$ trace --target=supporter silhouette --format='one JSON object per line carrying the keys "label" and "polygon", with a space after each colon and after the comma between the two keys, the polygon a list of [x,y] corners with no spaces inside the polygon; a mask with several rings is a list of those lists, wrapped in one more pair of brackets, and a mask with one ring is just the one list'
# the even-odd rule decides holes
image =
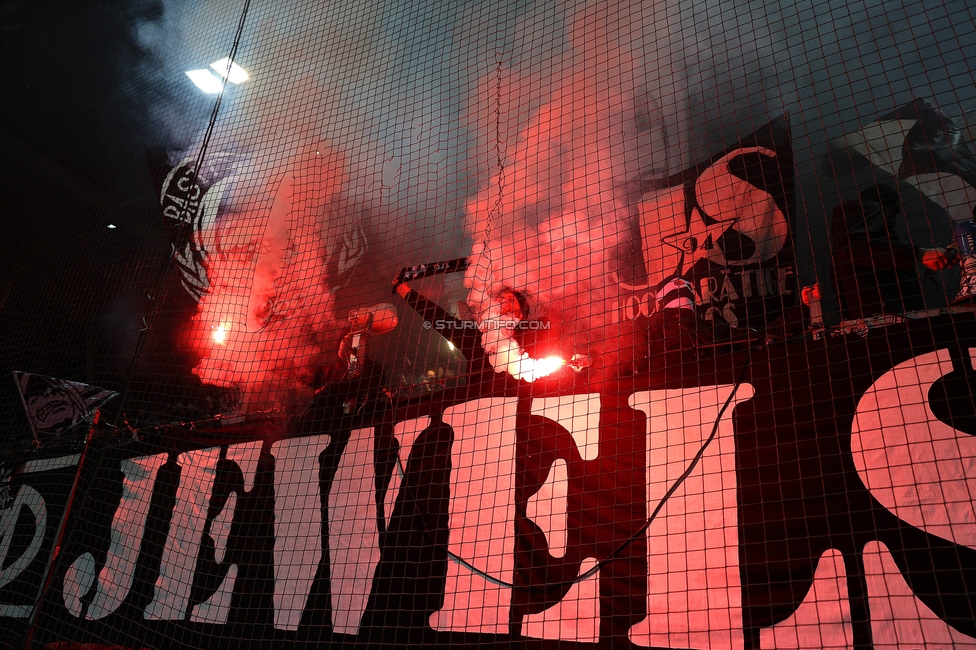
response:
{"label": "supporter silhouette", "polygon": [[844,319],[858,319],[886,313],[902,313],[924,308],[916,265],[918,261],[931,271],[939,271],[953,264],[953,255],[944,248],[918,248],[899,240],[894,232],[895,223],[901,209],[898,192],[890,186],[879,184],[865,189],[857,200],[844,202],[834,209],[831,227],[832,241],[833,283]]}
{"label": "supporter silhouette", "polygon": [[[316,380],[321,387],[315,394],[320,405],[334,408],[340,406],[345,414],[361,410],[368,404],[372,404],[374,411],[383,398],[383,392],[389,385],[383,366],[367,354],[367,342],[370,336],[377,333],[384,333],[396,327],[396,319],[390,316],[386,308],[393,309],[392,305],[380,304],[369,308],[352,310],[349,315],[349,323],[344,329],[337,354],[333,361],[320,368]],[[374,323],[374,318],[378,313],[382,322]]]}

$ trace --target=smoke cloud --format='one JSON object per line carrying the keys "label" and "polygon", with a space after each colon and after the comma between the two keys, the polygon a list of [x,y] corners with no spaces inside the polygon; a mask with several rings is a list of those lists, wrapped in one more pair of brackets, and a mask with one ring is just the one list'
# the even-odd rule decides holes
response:
{"label": "smoke cloud", "polygon": [[204,246],[210,251],[206,265],[209,287],[201,299],[190,331],[201,360],[193,371],[204,383],[240,391],[241,409],[293,408],[311,397],[315,368],[327,363],[326,350],[336,350],[341,324],[335,308],[335,292],[349,269],[339,268],[340,261],[330,259],[344,254],[355,261],[356,251],[331,242],[344,242],[344,236],[355,232],[355,224],[346,222],[341,205],[343,158],[323,142],[295,156],[283,174],[274,179],[241,173],[249,188],[275,187],[270,210],[252,193],[248,202],[238,199],[237,209],[225,212],[205,234]]}
{"label": "smoke cloud", "polygon": [[[253,404],[279,404],[278,393],[303,393],[316,364],[329,361],[347,309],[387,299],[389,280],[399,266],[471,254],[467,302],[478,314],[501,288],[525,294],[533,316],[551,319],[560,334],[560,353],[602,353],[609,368],[618,362],[616,351],[633,345],[634,333],[615,330],[606,316],[616,294],[611,274],[629,262],[640,180],[677,172],[789,110],[793,126],[799,193],[797,257],[803,285],[827,276],[826,216],[839,194],[816,170],[828,140],[916,97],[929,97],[946,112],[976,95],[972,72],[946,66],[976,56],[975,10],[960,0],[935,7],[916,1],[894,5],[879,0],[772,2],[589,2],[403,3],[362,1],[322,4],[252,3],[237,61],[253,79],[227,93],[210,152],[231,152],[240,160],[234,187],[221,206],[220,236],[267,243],[277,253],[216,261],[207,269],[215,288],[201,303],[194,327],[209,331],[231,306],[236,319],[223,351],[210,350],[196,372],[208,384],[244,386]],[[220,0],[187,3],[165,0],[158,14],[133,26],[138,41],[156,56],[158,73],[172,79],[227,55],[243,3]],[[168,139],[188,158],[199,146],[208,106],[189,85],[159,102],[156,113]],[[345,285],[327,266],[338,237],[362,227],[370,248],[358,272]],[[322,163],[309,161],[315,143],[327,143]],[[390,360],[415,353],[389,344]],[[291,208],[276,207],[290,184]]]}
{"label": "smoke cloud", "polygon": [[[207,288],[184,337],[200,360],[192,371],[205,383],[236,392],[240,411],[295,408],[307,402],[315,388],[315,374],[324,366],[335,361],[345,319],[338,306],[339,294],[365,253],[371,208],[362,183],[354,183],[350,171],[358,162],[324,137],[331,132],[330,103],[336,99],[315,71],[316,47],[329,39],[323,34],[313,40],[301,38],[299,17],[262,15],[260,11],[248,18],[256,23],[252,36],[242,47],[238,61],[254,72],[246,85],[230,88],[205,151],[202,128],[190,146],[174,153],[173,162],[192,163],[203,155],[203,167],[221,179],[219,202],[200,231],[197,246],[204,251]],[[181,40],[203,61],[216,56],[225,40],[199,34],[202,25],[214,24],[203,19],[214,14],[171,7]],[[229,18],[231,3],[212,3],[208,10]]]}
{"label": "smoke cloud", "polygon": [[634,345],[611,326],[610,314],[618,293],[613,273],[621,269],[620,249],[631,243],[632,217],[639,196],[631,189],[656,162],[651,138],[658,123],[655,103],[634,80],[634,63],[618,55],[571,72],[553,84],[550,96],[499,161],[493,176],[466,208],[474,248],[465,284],[469,288],[468,303],[475,314],[490,314],[493,299],[503,290],[513,290],[525,297],[531,317],[552,322],[561,341],[557,352],[567,359],[577,353],[600,358]]}

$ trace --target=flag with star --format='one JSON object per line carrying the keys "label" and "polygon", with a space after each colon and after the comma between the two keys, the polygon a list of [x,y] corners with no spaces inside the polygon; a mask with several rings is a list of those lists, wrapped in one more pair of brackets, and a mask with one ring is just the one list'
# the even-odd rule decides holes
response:
{"label": "flag with star", "polygon": [[647,273],[647,287],[654,288],[678,277],[689,281],[696,292],[696,307],[703,320],[727,322],[730,326],[763,329],[796,302],[797,291],[793,236],[794,198],[794,165],[788,118],[779,118],[719,153],[706,162],[658,182],[645,191],[640,204],[640,225],[643,258]]}

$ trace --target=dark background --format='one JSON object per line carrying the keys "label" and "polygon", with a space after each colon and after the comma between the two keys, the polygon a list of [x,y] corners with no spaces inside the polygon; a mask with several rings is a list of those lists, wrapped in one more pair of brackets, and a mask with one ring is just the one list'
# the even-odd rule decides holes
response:
{"label": "dark background", "polygon": [[[0,111],[0,238],[5,252],[0,258],[0,371],[22,370],[87,382],[119,390],[141,332],[149,289],[162,266],[167,246],[146,159],[146,146],[162,144],[166,137],[149,115],[148,106],[175,98],[174,88],[151,83],[146,72],[160,65],[135,45],[131,30],[135,18],[152,18],[152,4],[136,9],[126,2],[22,1],[0,4],[0,87],[4,88]],[[0,377],[0,430],[19,436],[28,429],[11,380]],[[155,321],[151,341],[165,339],[175,313],[189,307],[178,292],[168,292],[173,306]],[[178,353],[168,358],[178,375],[189,368]],[[200,98],[201,114],[213,100]]]}

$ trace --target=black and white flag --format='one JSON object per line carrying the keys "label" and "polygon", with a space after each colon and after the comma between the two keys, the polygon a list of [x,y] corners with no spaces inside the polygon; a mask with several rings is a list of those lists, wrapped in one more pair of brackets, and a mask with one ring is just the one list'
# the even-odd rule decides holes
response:
{"label": "black and white flag", "polygon": [[[735,327],[765,328],[796,302],[797,290],[793,243],[794,177],[792,144],[788,119],[782,116],[706,161],[667,179],[660,180],[645,192],[640,204],[640,229],[648,287],[664,287],[677,278],[687,282],[694,289],[697,312],[706,321],[723,321]],[[646,300],[635,287],[621,286],[622,320],[642,314]]]}
{"label": "black and white flag", "polygon": [[830,153],[822,160],[822,168],[828,175],[837,176],[862,168],[873,167],[913,186],[929,199],[947,211],[954,222],[971,219],[976,202],[976,150],[967,139],[967,132],[928,100],[918,99],[870,122],[862,128],[836,138],[830,142]]}
{"label": "black and white flag", "polygon": [[53,439],[83,420],[95,410],[117,395],[117,392],[73,381],[58,379],[36,374],[14,371],[13,375],[35,439],[42,443]]}

